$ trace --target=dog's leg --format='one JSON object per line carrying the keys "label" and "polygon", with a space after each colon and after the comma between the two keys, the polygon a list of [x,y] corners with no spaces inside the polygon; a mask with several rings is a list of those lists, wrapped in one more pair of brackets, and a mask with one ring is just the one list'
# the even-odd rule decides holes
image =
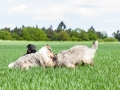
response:
{"label": "dog's leg", "polygon": [[21,69],[24,70],[28,70],[29,68],[29,66],[22,66]]}
{"label": "dog's leg", "polygon": [[94,66],[94,62],[93,60],[90,64],[90,65]]}
{"label": "dog's leg", "polygon": [[29,69],[29,66],[28,66],[23,69],[27,70]]}
{"label": "dog's leg", "polygon": [[30,68],[29,64],[30,63],[27,62],[23,63],[20,67],[23,71],[24,69],[27,70]]}
{"label": "dog's leg", "polygon": [[45,68],[45,64],[42,60],[41,63],[42,68]]}
{"label": "dog's leg", "polygon": [[93,67],[94,63],[92,60],[83,60],[82,63],[82,65],[87,64],[92,65]]}
{"label": "dog's leg", "polygon": [[69,68],[74,68],[75,70],[76,66],[74,64],[70,63],[66,63],[65,66]]}

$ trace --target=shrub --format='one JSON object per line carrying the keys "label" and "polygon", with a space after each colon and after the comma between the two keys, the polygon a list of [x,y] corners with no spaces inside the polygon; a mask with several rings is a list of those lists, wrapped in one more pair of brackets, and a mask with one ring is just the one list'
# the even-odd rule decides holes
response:
{"label": "shrub", "polygon": [[106,38],[102,40],[105,42],[118,42],[118,40],[114,38]]}

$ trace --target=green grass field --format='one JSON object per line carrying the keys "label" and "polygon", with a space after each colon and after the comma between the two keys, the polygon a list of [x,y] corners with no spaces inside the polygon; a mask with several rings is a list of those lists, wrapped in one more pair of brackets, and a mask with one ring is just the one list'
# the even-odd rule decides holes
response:
{"label": "green grass field", "polygon": [[120,90],[120,44],[119,42],[111,43],[105,43],[101,42],[99,43],[99,47],[96,53],[96,55],[94,59],[95,65],[93,66],[86,65],[84,66],[79,65],[74,69],[67,68],[63,67],[59,68],[47,68],[43,69],[42,67],[37,67],[31,68],[28,70],[14,69],[10,69],[7,67],[9,63],[13,62],[21,56],[25,54],[27,49],[26,47],[28,43],[34,44],[37,48],[38,51],[43,45],[49,44],[51,47],[54,53],[57,53],[62,50],[68,49],[73,46],[77,44],[80,45],[86,45],[90,48],[92,46],[92,42],[44,42],[16,41],[0,41],[0,90]]}

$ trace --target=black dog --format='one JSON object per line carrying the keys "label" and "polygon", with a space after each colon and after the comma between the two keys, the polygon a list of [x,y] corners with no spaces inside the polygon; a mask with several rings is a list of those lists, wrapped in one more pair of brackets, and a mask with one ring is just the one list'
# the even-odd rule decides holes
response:
{"label": "black dog", "polygon": [[25,55],[28,54],[37,52],[36,51],[36,47],[32,44],[28,44],[27,47],[28,49]]}

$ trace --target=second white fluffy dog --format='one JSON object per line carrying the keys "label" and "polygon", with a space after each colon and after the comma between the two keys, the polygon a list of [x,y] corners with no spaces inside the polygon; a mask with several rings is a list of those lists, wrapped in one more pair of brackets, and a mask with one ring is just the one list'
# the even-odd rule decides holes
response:
{"label": "second white fluffy dog", "polygon": [[94,65],[94,63],[92,59],[94,58],[96,50],[98,49],[98,41],[94,41],[96,42],[93,42],[92,48],[86,47],[88,46],[78,45],[74,46],[68,50],[64,50],[57,54],[56,54],[54,59],[56,59],[56,66],[63,66],[63,65],[70,68],[75,68],[77,64],[80,64],[78,63],[82,62],[82,64],[87,64]]}

